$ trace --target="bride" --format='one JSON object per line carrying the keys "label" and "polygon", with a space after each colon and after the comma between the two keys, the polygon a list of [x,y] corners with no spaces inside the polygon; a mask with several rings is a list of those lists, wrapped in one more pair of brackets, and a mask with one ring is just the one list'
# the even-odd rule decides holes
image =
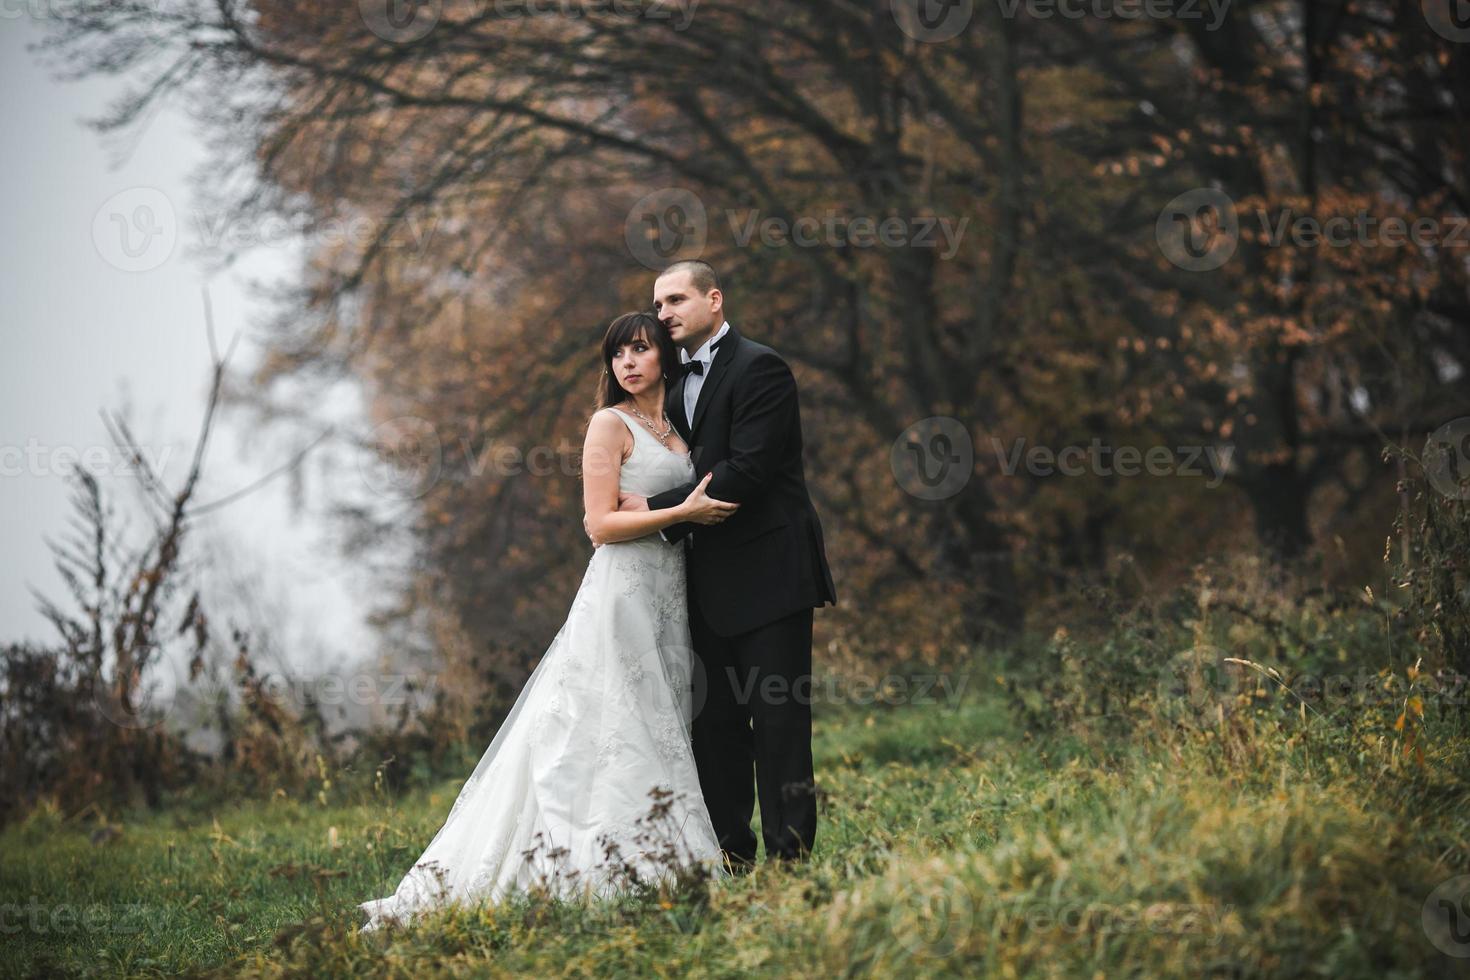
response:
{"label": "bride", "polygon": [[561,897],[611,895],[631,880],[654,881],[673,864],[706,864],[715,875],[725,875],[717,839],[701,793],[689,739],[693,663],[686,604],[685,557],[681,546],[663,541],[658,531],[676,522],[721,523],[740,506],[707,497],[708,475],[680,506],[659,511],[618,512],[618,494],[652,495],[693,480],[694,465],[664,412],[664,387],[678,376],[679,358],[665,328],[652,315],[629,312],[611,322],[602,341],[603,377],[583,448],[584,501],[589,529],[604,544],[594,551],[566,620],[450,809],[444,824],[391,896],[360,904],[369,917],[363,931],[409,921],[420,911],[448,902],[497,901],[512,891],[540,886]]}

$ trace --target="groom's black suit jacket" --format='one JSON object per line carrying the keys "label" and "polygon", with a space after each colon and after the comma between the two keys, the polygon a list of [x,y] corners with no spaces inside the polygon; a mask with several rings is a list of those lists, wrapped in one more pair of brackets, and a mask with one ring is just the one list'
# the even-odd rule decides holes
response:
{"label": "groom's black suit jacket", "polygon": [[[669,387],[666,410],[691,451],[697,479],[714,472],[705,492],[713,498],[742,504],[734,515],[719,525],[676,524],[664,529],[665,538],[676,542],[692,533],[687,563],[690,596],[713,631],[722,637],[745,633],[802,609],[836,602],[835,589],[825,554],[821,526],[804,482],[801,432],[796,383],[789,367],[774,350],[743,337],[732,325],[720,342],[691,419],[684,418],[684,377]],[[662,509],[681,503],[696,485],[691,483],[648,498],[649,509]]]}

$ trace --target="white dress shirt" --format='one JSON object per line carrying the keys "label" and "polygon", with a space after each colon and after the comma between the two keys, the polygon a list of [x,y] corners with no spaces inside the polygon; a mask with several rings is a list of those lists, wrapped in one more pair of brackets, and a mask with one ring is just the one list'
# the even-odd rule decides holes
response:
{"label": "white dress shirt", "polygon": [[[681,348],[680,353],[681,364],[687,364],[694,360],[700,361],[703,365],[703,374],[690,373],[685,377],[683,395],[686,421],[692,428],[694,412],[700,391],[709,374],[713,359],[718,352],[712,346],[727,333],[730,327],[728,321],[724,321],[718,331],[713,335],[691,356]],[[694,544],[694,533],[692,530],[686,537],[691,548]],[[659,532],[660,538],[669,541],[662,528]],[[693,447],[689,446],[690,453]]]}
{"label": "white dress shirt", "polygon": [[681,348],[680,353],[681,365],[696,360],[703,364],[703,374],[691,373],[685,377],[683,396],[686,422],[692,427],[695,408],[697,404],[699,394],[705,381],[708,377],[713,360],[718,351],[712,349],[712,345],[726,334],[730,327],[728,321],[724,321],[721,326],[695,353],[692,357]]}

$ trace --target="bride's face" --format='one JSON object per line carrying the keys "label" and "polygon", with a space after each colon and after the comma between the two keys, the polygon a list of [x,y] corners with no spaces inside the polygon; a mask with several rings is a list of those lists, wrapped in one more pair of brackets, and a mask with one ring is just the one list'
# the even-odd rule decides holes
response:
{"label": "bride's face", "polygon": [[620,386],[631,395],[637,396],[662,383],[662,376],[659,352],[644,334],[640,333],[629,342],[620,347],[612,354],[611,367]]}

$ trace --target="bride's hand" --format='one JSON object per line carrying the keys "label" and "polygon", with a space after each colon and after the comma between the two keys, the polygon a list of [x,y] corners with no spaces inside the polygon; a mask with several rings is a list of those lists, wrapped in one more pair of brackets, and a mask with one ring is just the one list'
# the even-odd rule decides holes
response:
{"label": "bride's hand", "polygon": [[681,505],[683,519],[703,525],[712,525],[721,523],[738,510],[740,504],[721,501],[710,497],[705,493],[705,489],[713,474],[709,472],[699,483]]}
{"label": "bride's hand", "polygon": [[601,546],[604,542],[592,532],[588,517],[584,511],[582,523],[585,532],[595,549]]}

